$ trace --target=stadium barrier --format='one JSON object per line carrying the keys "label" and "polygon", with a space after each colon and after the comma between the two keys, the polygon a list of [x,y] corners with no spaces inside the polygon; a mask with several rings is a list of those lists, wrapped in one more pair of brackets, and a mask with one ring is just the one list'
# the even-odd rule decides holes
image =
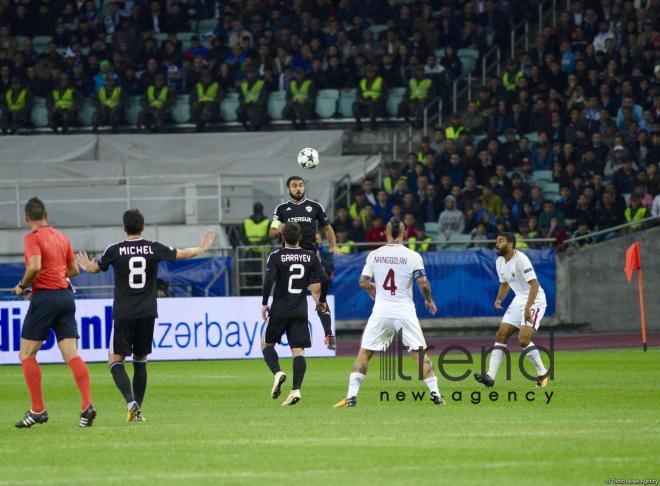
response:
{"label": "stadium barrier", "polygon": [[[240,359],[261,358],[261,338],[266,327],[261,317],[261,297],[230,297],[226,298],[200,298],[158,299],[159,316],[156,320],[151,360],[183,360]],[[76,301],[76,317],[80,337],[79,350],[82,357],[89,362],[106,361],[111,338],[112,322],[112,299],[90,299]],[[20,329],[29,305],[27,301],[0,301],[0,364],[19,364],[18,353],[20,345]],[[309,296],[308,301],[310,330],[312,339],[312,347],[306,350],[306,357],[333,357],[336,353],[325,348],[323,327],[316,313],[313,300]],[[62,361],[53,332],[42,348],[38,356],[41,363],[58,363]],[[281,357],[292,356],[284,337],[281,345],[275,346]],[[330,296],[327,303],[334,313],[334,298]]]}

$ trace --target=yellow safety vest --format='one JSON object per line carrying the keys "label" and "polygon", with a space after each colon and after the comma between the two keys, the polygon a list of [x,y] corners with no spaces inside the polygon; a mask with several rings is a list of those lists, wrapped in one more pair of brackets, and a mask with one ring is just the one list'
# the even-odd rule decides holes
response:
{"label": "yellow safety vest", "polygon": [[[627,222],[637,221],[642,220],[646,218],[647,208],[640,206],[633,215],[631,207],[626,208],[624,214]],[[637,224],[633,224],[629,227],[634,231],[641,229],[642,224],[638,223]]]}
{"label": "yellow safety vest", "polygon": [[383,77],[377,76],[373,81],[370,87],[368,89],[367,84],[368,80],[365,78],[360,81],[360,90],[361,88],[363,98],[367,100],[377,100],[381,97],[382,93]]}
{"label": "yellow safety vest", "polygon": [[451,140],[457,140],[461,132],[465,131],[465,127],[461,126],[457,128],[452,127],[454,126],[450,126],[445,129],[445,135],[446,139]]}
{"label": "yellow safety vest", "polygon": [[270,225],[270,221],[266,218],[262,221],[258,223],[251,218],[247,218],[244,222],[244,229],[246,237],[250,243],[255,245],[260,243],[263,238],[268,234],[268,230]]}
{"label": "yellow safety vest", "polygon": [[425,78],[419,81],[414,78],[410,80],[410,100],[427,100],[428,96],[432,83],[431,79]]}
{"label": "yellow safety vest", "polygon": [[426,155],[422,150],[419,150],[417,153],[417,157],[418,161],[424,164],[427,162]]}
{"label": "yellow safety vest", "polygon": [[263,80],[259,79],[250,88],[247,81],[242,81],[241,88],[244,98],[247,103],[255,103],[259,100],[260,94],[264,84]]}
{"label": "yellow safety vest", "polygon": [[74,102],[73,98],[74,92],[73,88],[67,88],[62,95],[58,89],[53,91],[53,97],[55,101],[55,108],[59,110],[72,110],[74,107]]}
{"label": "yellow safety vest", "polygon": [[407,177],[402,175],[395,180],[393,180],[391,176],[386,176],[383,181],[383,187],[386,192],[391,193],[394,191],[395,187],[399,180],[403,180],[407,182]]}
{"label": "yellow safety vest", "polygon": [[205,94],[203,84],[200,82],[196,84],[197,96],[197,101],[201,103],[215,102],[217,97],[219,86],[217,82],[210,84]]}
{"label": "yellow safety vest", "polygon": [[529,245],[524,241],[524,236],[519,233],[515,233],[516,239],[516,248],[519,249],[528,249]]}
{"label": "yellow safety vest", "polygon": [[338,252],[342,254],[349,254],[353,252],[354,246],[354,242],[351,240],[347,240],[346,242],[338,244],[337,249]]}
{"label": "yellow safety vest", "polygon": [[297,80],[293,80],[290,84],[290,89],[292,93],[293,97],[292,98],[294,102],[302,102],[306,101],[309,97],[309,92],[311,84],[311,80],[304,80],[299,88]]}
{"label": "yellow safety vest", "polygon": [[517,87],[517,81],[523,77],[524,77],[524,71],[520,70],[513,75],[513,79],[510,79],[511,75],[508,71],[503,74],[502,79],[502,83],[504,87],[507,91],[516,91]]}
{"label": "yellow safety vest", "polygon": [[158,109],[162,108],[165,104],[167,100],[168,90],[169,89],[167,86],[163,86],[157,98],[155,96],[155,86],[152,85],[148,87],[147,93],[149,105],[150,107]]}
{"label": "yellow safety vest", "polygon": [[16,101],[13,101],[13,96],[14,90],[8,90],[6,94],[6,100],[9,111],[19,111],[25,108],[26,103],[27,91],[26,89],[22,89],[19,93]]}
{"label": "yellow safety vest", "polygon": [[102,104],[112,109],[116,108],[119,104],[121,95],[121,87],[114,87],[111,96],[108,98],[106,94],[106,88],[101,88],[99,92],[99,99]]}
{"label": "yellow safety vest", "polygon": [[432,242],[432,237],[427,237],[422,240],[417,244],[417,238],[413,236],[408,239],[408,247],[413,251],[428,251],[430,247],[430,243]]}

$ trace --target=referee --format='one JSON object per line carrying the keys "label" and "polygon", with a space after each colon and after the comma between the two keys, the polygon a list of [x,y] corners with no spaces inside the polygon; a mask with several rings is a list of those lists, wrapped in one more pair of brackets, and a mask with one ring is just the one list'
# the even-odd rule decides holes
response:
{"label": "referee", "polygon": [[42,379],[40,367],[35,356],[53,329],[63,358],[71,369],[82,399],[80,419],[80,427],[91,427],[97,413],[91,401],[91,381],[88,367],[77,351],[77,341],[79,337],[75,317],[76,308],[71,287],[68,279],[79,275],[79,270],[70,241],[66,236],[48,224],[45,204],[39,199],[35,197],[29,200],[25,207],[25,217],[31,232],[24,236],[25,274],[13,290],[17,296],[23,296],[27,287],[31,284],[32,296],[22,329],[19,355],[24,376],[31,399],[31,408],[24,419],[16,424],[16,428],[29,428],[36,424],[47,423],[48,417],[42,395]]}
{"label": "referee", "polygon": [[[328,217],[322,205],[305,197],[305,183],[301,176],[290,176],[286,182],[286,186],[289,192],[290,200],[276,207],[269,232],[270,239],[281,238],[283,225],[287,223],[297,223],[301,229],[300,247],[318,254],[319,249],[316,242],[317,227],[326,234],[329,244],[329,252],[334,255],[338,255],[335,234]],[[329,285],[329,280],[311,280],[311,293],[317,305],[317,314],[321,321],[325,335],[325,345],[331,350],[336,348],[336,339],[332,332],[330,311],[326,305],[323,311],[318,307],[322,290],[327,293]]]}

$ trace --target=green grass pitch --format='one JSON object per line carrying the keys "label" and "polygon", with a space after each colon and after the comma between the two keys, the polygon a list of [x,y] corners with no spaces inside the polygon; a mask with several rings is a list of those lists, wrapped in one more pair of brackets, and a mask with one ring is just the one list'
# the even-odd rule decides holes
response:
{"label": "green grass pitch", "polygon": [[[95,403],[99,414],[93,428],[82,430],[77,427],[79,399],[67,366],[58,365],[43,366],[44,395],[51,421],[28,430],[15,430],[13,425],[30,405],[19,366],[0,366],[0,484],[143,484],[166,483],[207,484],[441,484],[605,484],[606,478],[660,479],[660,389],[658,385],[659,351],[618,350],[614,351],[557,352],[555,379],[547,390],[554,393],[550,402],[514,369],[512,382],[499,382],[494,389],[501,395],[496,403],[488,400],[488,392],[470,379],[456,384],[441,380],[441,389],[450,403],[445,407],[434,407],[428,400],[413,402],[410,391],[425,391],[422,381],[380,381],[377,356],[363,386],[357,408],[336,410],[331,407],[345,392],[352,359],[309,359],[301,404],[288,408],[280,407],[289,387],[276,402],[269,398],[272,376],[262,361],[173,362],[149,364],[149,387],[143,410],[149,422],[125,424],[125,406],[104,364],[91,365]],[[480,404],[472,404],[471,392],[482,391]],[[506,392],[518,391],[518,401],[509,403]],[[525,400],[526,391],[537,391],[534,403]],[[379,401],[382,390],[390,392],[390,402]],[[408,400],[397,402],[395,392],[404,391]],[[451,398],[456,390],[464,394],[460,403]],[[290,360],[282,360],[283,369],[289,373],[290,386]],[[415,366],[406,358],[408,371]]]}

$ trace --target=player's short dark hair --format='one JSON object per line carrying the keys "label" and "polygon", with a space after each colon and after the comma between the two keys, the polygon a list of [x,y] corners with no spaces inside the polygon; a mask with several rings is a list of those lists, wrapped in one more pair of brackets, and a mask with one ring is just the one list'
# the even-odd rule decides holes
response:
{"label": "player's short dark hair", "polygon": [[295,245],[299,242],[301,235],[301,228],[299,224],[295,223],[286,223],[283,229],[282,234],[285,242],[290,245]]}
{"label": "player's short dark hair", "polygon": [[289,177],[286,182],[286,187],[288,188],[293,181],[302,181],[304,184],[304,180],[302,177],[295,175],[290,177]]}
{"label": "player's short dark hair", "polygon": [[396,217],[392,217],[388,223],[390,230],[391,238],[396,239],[402,234],[405,229],[405,225],[400,219]]}
{"label": "player's short dark hair", "polygon": [[45,205],[39,198],[33,197],[26,203],[25,210],[25,214],[28,220],[33,221],[39,221],[44,220],[46,216],[46,212]]}
{"label": "player's short dark hair", "polygon": [[503,232],[499,234],[499,236],[504,237],[507,241],[507,243],[512,243],[513,248],[515,249],[516,245],[516,238],[514,233],[510,232]]}
{"label": "player's short dark hair", "polygon": [[142,233],[144,229],[144,217],[138,209],[128,209],[123,215],[123,223],[125,231],[128,235],[137,235]]}

